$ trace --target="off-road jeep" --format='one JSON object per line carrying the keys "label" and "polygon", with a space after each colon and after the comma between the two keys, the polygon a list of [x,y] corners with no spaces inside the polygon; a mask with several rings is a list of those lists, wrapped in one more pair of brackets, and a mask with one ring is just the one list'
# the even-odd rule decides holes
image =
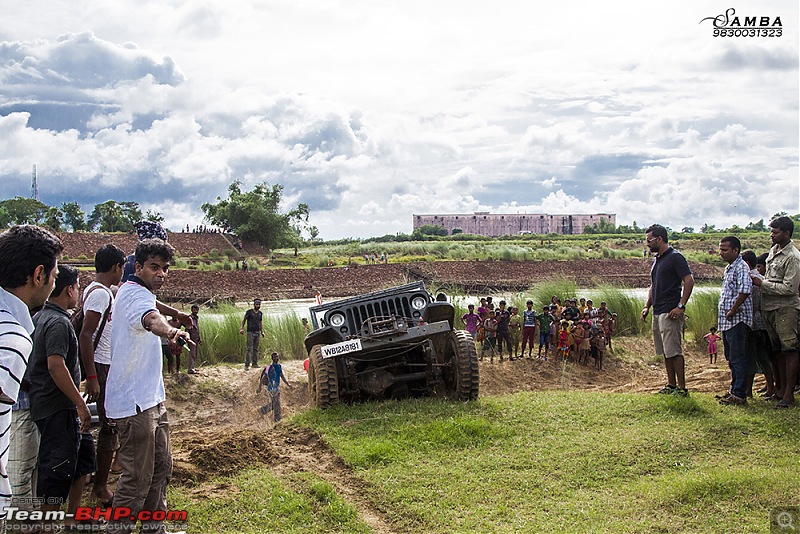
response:
{"label": "off-road jeep", "polygon": [[479,389],[479,374],[476,348],[469,332],[454,329],[454,308],[450,303],[434,301],[421,281],[312,307],[309,312],[315,329],[304,340],[309,357],[308,380],[311,405],[321,407],[372,398],[443,395],[459,400],[477,399]]}

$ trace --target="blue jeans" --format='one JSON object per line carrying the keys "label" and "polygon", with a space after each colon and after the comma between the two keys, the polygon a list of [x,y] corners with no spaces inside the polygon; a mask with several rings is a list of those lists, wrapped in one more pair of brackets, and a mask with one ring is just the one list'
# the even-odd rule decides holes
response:
{"label": "blue jeans", "polygon": [[725,356],[731,371],[731,383],[730,392],[737,397],[744,399],[746,398],[748,385],[748,375],[750,374],[751,364],[746,348],[746,342],[748,333],[750,329],[746,324],[740,322],[731,328],[722,332]]}

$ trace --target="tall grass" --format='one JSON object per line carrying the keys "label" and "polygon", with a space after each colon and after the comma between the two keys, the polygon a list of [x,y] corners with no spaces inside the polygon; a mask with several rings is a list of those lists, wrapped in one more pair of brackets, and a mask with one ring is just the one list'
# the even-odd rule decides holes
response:
{"label": "tall grass", "polygon": [[596,296],[593,300],[593,304],[599,306],[600,302],[606,302],[608,308],[612,313],[616,313],[617,317],[615,331],[615,336],[633,335],[637,335],[643,332],[645,328],[645,324],[641,319],[641,312],[645,303],[644,299],[633,296],[614,286],[605,285],[592,292]]}
{"label": "tall grass", "polygon": [[563,306],[567,298],[576,298],[578,289],[575,281],[564,278],[555,278],[535,285],[530,291],[534,306],[538,309],[550,304],[552,295],[560,298]]}
{"label": "tall grass", "polygon": [[694,291],[686,307],[686,337],[692,339],[698,343],[703,340],[703,336],[708,332],[710,327],[717,325],[717,319],[719,296],[719,292],[715,291]]}
{"label": "tall grass", "polygon": [[[201,363],[212,364],[223,362],[243,363],[247,337],[239,332],[245,311],[233,306],[222,306],[213,313],[200,314],[200,331],[203,342],[200,346],[198,357]],[[263,322],[265,337],[260,339],[259,348],[260,360],[274,351],[282,354],[285,359],[297,359],[305,357],[305,349],[303,344],[304,334],[300,319],[294,312],[278,317],[264,316]]]}

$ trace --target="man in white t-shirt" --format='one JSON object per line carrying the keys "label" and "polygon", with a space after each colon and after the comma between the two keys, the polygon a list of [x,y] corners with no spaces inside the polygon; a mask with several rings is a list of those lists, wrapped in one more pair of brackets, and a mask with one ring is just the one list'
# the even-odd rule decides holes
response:
{"label": "man in white t-shirt", "polygon": [[83,301],[84,321],[79,335],[81,356],[86,374],[86,382],[84,388],[88,402],[96,402],[100,426],[96,446],[97,469],[91,494],[100,502],[110,506],[113,494],[108,487],[108,477],[114,453],[120,447],[115,424],[107,419],[104,406],[106,383],[111,360],[111,329],[114,299],[112,288],[120,283],[126,259],[124,252],[113,244],[108,244],[97,250],[95,257],[95,280],[84,290]]}
{"label": "man in white t-shirt", "polygon": [[[125,507],[131,510],[131,516],[136,517],[140,511],[167,510],[166,493],[172,470],[172,460],[167,413],[164,406],[165,394],[162,372],[162,356],[159,336],[181,344],[190,343],[189,334],[169,325],[166,318],[157,310],[155,292],[163,285],[175,250],[165,241],[153,238],[141,241],[135,251],[135,275],[119,288],[116,298],[111,343],[112,355],[106,390],[105,406],[107,417],[115,421],[119,433],[120,447],[117,453],[117,461],[122,470],[113,499],[114,508]],[[143,522],[142,531],[163,532],[163,521]],[[124,520],[112,527],[118,532],[128,532],[134,530],[135,522]]]}
{"label": "man in white t-shirt", "polygon": [[5,531],[6,507],[11,504],[11,490],[6,471],[12,414],[11,407],[16,401],[32,347],[31,335],[34,329],[30,313],[45,303],[55,285],[58,268],[57,262],[63,250],[63,246],[58,238],[46,230],[32,225],[17,225],[0,234],[0,324],[0,533]]}

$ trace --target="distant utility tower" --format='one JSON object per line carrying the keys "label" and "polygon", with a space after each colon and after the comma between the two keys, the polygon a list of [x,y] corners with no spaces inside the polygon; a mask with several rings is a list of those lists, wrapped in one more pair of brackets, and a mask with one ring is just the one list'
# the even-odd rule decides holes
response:
{"label": "distant utility tower", "polygon": [[38,201],[39,199],[38,192],[37,175],[37,171],[36,164],[33,164],[32,172],[31,191],[31,198],[32,198]]}

